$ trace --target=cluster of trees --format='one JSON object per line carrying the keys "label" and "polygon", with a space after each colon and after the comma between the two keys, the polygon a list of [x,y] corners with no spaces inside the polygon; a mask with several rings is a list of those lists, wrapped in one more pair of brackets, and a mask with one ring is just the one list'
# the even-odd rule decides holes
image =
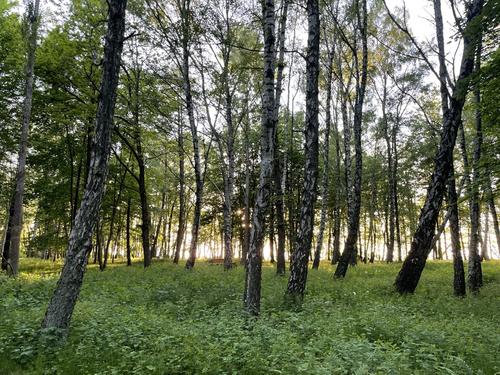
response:
{"label": "cluster of trees", "polygon": [[334,277],[345,277],[349,266],[359,261],[404,261],[395,284],[400,293],[414,292],[428,256],[454,259],[456,295],[465,295],[464,257],[469,261],[468,280],[471,291],[478,291],[482,283],[481,261],[499,253],[500,235],[495,202],[500,174],[498,148],[499,53],[497,28],[500,4],[497,0],[450,1],[456,51],[448,50],[440,0],[432,0],[436,39],[426,44],[412,34],[405,9],[391,10],[383,0],[306,0],[302,2],[263,0],[258,5],[241,0],[109,0],[69,1],[69,8],[40,11],[39,0],[28,1],[24,18],[18,16],[11,0],[0,0],[0,162],[3,233],[2,268],[17,275],[20,249],[28,256],[66,260],[43,326],[67,328],[88,262],[98,263],[101,270],[117,258],[142,257],[146,268],[156,258],[185,259],[185,269],[194,268],[198,257],[221,258],[227,271],[239,260],[246,268],[244,308],[251,314],[259,315],[261,270],[264,255],[276,264],[277,275],[284,275],[291,262],[286,298],[301,300],[305,291],[309,260],[317,270],[322,257],[337,265]]}

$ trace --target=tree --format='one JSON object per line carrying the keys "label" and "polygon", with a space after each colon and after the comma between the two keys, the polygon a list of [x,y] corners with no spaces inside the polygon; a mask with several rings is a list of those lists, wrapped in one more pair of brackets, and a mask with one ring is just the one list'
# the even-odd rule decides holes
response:
{"label": "tree", "polygon": [[124,40],[126,0],[110,0],[108,4],[108,28],[106,34],[104,50],[103,71],[95,124],[95,136],[93,141],[89,175],[80,207],[75,218],[75,222],[70,235],[66,258],[60,277],[53,295],[50,301],[41,328],[57,328],[66,331],[69,325],[76,301],[80,291],[86,266],[88,253],[91,247],[92,235],[97,221],[97,217],[102,200],[108,169],[108,162],[111,146],[111,137],[115,104],[122,50]]}
{"label": "tree", "polygon": [[23,116],[19,147],[18,162],[15,180],[15,190],[12,208],[12,220],[10,224],[10,248],[8,254],[8,261],[10,264],[13,275],[17,275],[19,267],[19,257],[22,227],[23,225],[23,205],[25,182],[26,159],[27,155],[29,125],[31,118],[33,92],[35,56],[39,23],[39,0],[35,0],[28,3],[26,15],[26,25],[27,53],[25,71],[25,94],[23,106]]}
{"label": "tree", "polygon": [[323,169],[322,184],[321,203],[320,226],[317,240],[316,249],[314,256],[313,269],[318,269],[320,261],[321,251],[323,244],[323,238],[326,222],[326,217],[328,208],[329,186],[329,176],[330,172],[329,168],[330,152],[330,138],[331,116],[332,79],[334,52],[335,43],[334,42],[332,49],[328,51],[328,59],[326,67],[327,68],[326,77],[326,101],[325,105],[326,109],[325,130],[324,135],[323,158]]}
{"label": "tree", "polygon": [[[366,0],[362,0],[360,9],[359,0],[355,0],[355,8],[357,23],[357,29],[359,30],[361,39],[361,64],[358,60],[357,42],[350,46],[354,60],[356,83],[356,94],[354,108],[353,130],[355,153],[355,170],[354,174],[351,206],[349,207],[348,222],[348,233],[343,252],[336,269],[334,275],[337,278],[345,277],[349,263],[356,255],[357,250],[356,243],[358,239],[360,218],[361,200],[362,166],[362,147],[361,140],[362,126],[363,106],[367,80],[368,68],[367,13],[367,7]],[[346,169],[350,167],[346,164]]]}
{"label": "tree", "polygon": [[483,4],[483,0],[475,0],[468,6],[463,39],[463,52],[459,75],[450,98],[450,104],[448,112],[443,115],[443,126],[439,145],[434,164],[434,171],[428,189],[424,205],[420,214],[418,225],[413,237],[410,251],[404,262],[395,282],[396,290],[400,293],[413,293],[417,285],[431,249],[431,244],[449,173],[452,161],[452,154],[456,139],[458,129],[461,119],[462,111],[469,85],[470,78],[474,65],[474,59],[478,37],[477,30],[473,30],[478,21]]}
{"label": "tree", "polygon": [[318,93],[320,28],[319,5],[317,0],[307,0],[308,29],[308,43],[306,59],[306,91],[305,150],[306,159],[304,170],[304,177],[300,215],[299,229],[291,261],[290,275],[287,288],[287,296],[293,300],[302,300],[307,280],[308,261],[311,250],[314,222],[314,207],[316,199],[316,195],[318,168],[318,145],[319,123],[318,119],[319,103]]}
{"label": "tree", "polygon": [[259,184],[257,190],[253,212],[250,244],[247,256],[244,301],[246,312],[256,317],[260,312],[261,275],[262,261],[262,249],[265,232],[266,215],[269,208],[274,158],[274,139],[276,122],[275,113],[275,84],[274,80],[275,66],[275,31],[274,0],[263,0],[262,5],[262,24],[264,36],[264,58],[262,100],[261,137],[261,154]]}

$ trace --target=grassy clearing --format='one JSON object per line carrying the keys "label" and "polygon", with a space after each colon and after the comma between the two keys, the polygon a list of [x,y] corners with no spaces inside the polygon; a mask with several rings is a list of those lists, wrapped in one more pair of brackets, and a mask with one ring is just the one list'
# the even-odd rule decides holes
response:
{"label": "grassy clearing", "polygon": [[264,266],[262,316],[257,322],[246,322],[242,309],[243,266],[226,273],[219,267],[198,263],[192,273],[166,262],[157,263],[145,271],[139,263],[129,268],[121,264],[112,265],[103,274],[94,267],[89,268],[73,318],[69,340],[59,349],[47,338],[39,338],[38,328],[57,278],[60,264],[22,259],[23,272],[16,281],[0,275],[0,308],[3,314],[0,329],[0,374],[182,374],[186,373],[279,374],[388,374],[492,374],[500,372],[500,261],[483,263],[485,284],[479,296],[457,299],[452,296],[452,270],[450,262],[429,262],[415,295],[402,297],[393,293],[391,285],[400,265],[361,265],[350,270],[346,280],[332,281],[332,267],[324,263],[318,272],[310,271],[305,302],[299,310],[291,310],[282,304],[287,279],[274,276],[274,270],[270,265]]}

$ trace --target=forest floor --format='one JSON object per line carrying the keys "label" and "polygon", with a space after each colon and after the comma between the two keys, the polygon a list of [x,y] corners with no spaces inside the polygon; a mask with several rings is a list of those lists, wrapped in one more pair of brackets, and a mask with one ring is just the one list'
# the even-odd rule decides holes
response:
{"label": "forest floor", "polygon": [[38,329],[58,276],[60,263],[21,259],[22,272],[16,281],[0,274],[0,374],[240,374],[491,374],[500,373],[500,261],[483,262],[484,286],[479,295],[459,299],[452,296],[452,265],[448,262],[428,262],[416,294],[402,297],[394,293],[391,285],[400,266],[395,264],[360,265],[349,270],[345,280],[332,280],[333,268],[325,262],[318,271],[309,271],[306,297],[302,307],[293,309],[282,303],[287,277],[276,277],[272,265],[266,264],[263,270],[262,316],[256,321],[248,320],[242,312],[243,266],[225,273],[221,266],[212,266],[200,261],[191,273],[166,261],[159,261],[145,271],[139,262],[128,268],[123,264],[111,264],[105,273],[90,265],[74,314],[67,343],[60,348],[50,341],[50,336],[40,336]]}

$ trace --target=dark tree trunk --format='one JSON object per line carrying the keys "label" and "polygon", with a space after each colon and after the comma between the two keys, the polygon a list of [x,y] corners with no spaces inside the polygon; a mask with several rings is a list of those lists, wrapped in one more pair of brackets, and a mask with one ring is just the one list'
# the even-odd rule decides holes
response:
{"label": "dark tree trunk", "polygon": [[[223,66],[222,82],[224,91],[226,128],[227,132],[226,142],[227,160],[227,168],[223,161],[224,174],[224,205],[223,209],[224,257],[224,269],[227,270],[231,269],[233,265],[233,206],[234,184],[235,162],[234,151],[235,129],[233,122],[232,112],[233,104],[233,95],[230,86],[230,61],[232,45],[232,32],[230,24],[230,1],[226,1],[225,6],[225,34],[222,39],[224,44],[222,51],[224,65]],[[222,152],[222,145],[220,145],[221,150]]]}
{"label": "dark tree trunk", "polygon": [[125,18],[126,0],[108,0],[108,26],[105,41],[103,68],[99,100],[96,117],[96,131],[92,151],[89,175],[81,204],[76,216],[74,225],[70,235],[66,259],[57,285],[48,307],[42,324],[43,328],[58,328],[66,331],[69,326],[74,307],[81,288],[87,261],[87,254],[91,246],[92,234],[95,227],[103,196],[108,169],[108,163],[111,145],[111,137],[114,112],[125,26]]}
{"label": "dark tree trunk", "polygon": [[[411,248],[395,281],[396,290],[400,293],[413,293],[418,284],[422,272],[431,249],[432,240],[436,226],[437,218],[440,210],[448,176],[452,161],[452,154],[455,143],[463,107],[468,89],[470,77],[474,66],[474,56],[476,43],[469,30],[465,30],[463,52],[459,76],[450,99],[450,108],[443,120],[443,129],[439,146],[435,159],[433,173],[424,205],[421,211],[418,224],[412,240]],[[467,13],[467,25],[479,14],[483,5],[483,0],[475,0]]]}
{"label": "dark tree trunk", "polygon": [[176,240],[175,245],[175,251],[173,259],[173,264],[178,264],[184,236],[186,215],[185,210],[185,165],[183,145],[183,135],[182,122],[180,117],[178,129],[178,146],[179,168],[179,202],[178,223],[178,227]]}
{"label": "dark tree trunk", "polygon": [[[362,147],[361,143],[362,123],[363,106],[367,79],[368,59],[367,32],[367,9],[366,0],[362,0],[362,10],[359,9],[359,0],[356,0],[357,21],[362,41],[362,55],[361,70],[358,74],[359,78],[356,81],[356,97],[354,111],[353,129],[355,153],[355,167],[352,191],[353,193],[349,216],[348,231],[343,253],[340,259],[334,275],[337,278],[345,277],[349,263],[355,261],[357,250],[356,245],[359,229],[361,200],[362,166]],[[359,63],[356,62],[356,68],[359,72]]]}
{"label": "dark tree trunk", "polygon": [[131,214],[131,198],[129,197],[127,201],[127,206],[126,227],[126,250],[127,266],[131,266],[132,262],[131,261],[131,251],[130,234]]}
{"label": "dark tree trunk", "polygon": [[110,244],[113,236],[116,213],[118,209],[119,203],[120,205],[121,196],[123,189],[126,176],[127,172],[126,169],[120,179],[118,190],[118,192],[114,191],[116,195],[113,201],[112,213],[110,219],[109,232],[104,250],[104,259],[102,269],[103,271],[107,265]]}
{"label": "dark tree trunk", "polygon": [[454,273],[454,280],[453,284],[454,294],[457,296],[464,296],[466,293],[465,277],[463,261],[461,256],[460,235],[458,204],[458,199],[456,190],[454,172],[452,163],[448,184],[448,190],[447,195],[450,215],[449,219],[451,236]]}
{"label": "dark tree trunk", "polygon": [[[474,293],[477,293],[482,285],[482,275],[481,258],[478,247],[480,238],[480,199],[479,195],[480,173],[480,162],[483,137],[482,134],[482,125],[480,105],[481,101],[479,79],[474,88],[474,99],[476,107],[475,114],[475,130],[474,149],[472,165],[472,174],[470,192],[470,232],[468,271],[467,280],[469,289]],[[477,44],[476,61],[475,71],[479,73],[480,67],[481,45],[481,35]]]}
{"label": "dark tree trunk", "polygon": [[314,222],[314,207],[316,199],[316,194],[318,170],[318,143],[319,123],[318,119],[319,103],[318,95],[319,55],[320,24],[318,0],[307,0],[308,28],[308,43],[306,61],[306,74],[307,78],[306,87],[305,145],[305,158],[304,177],[298,235],[291,259],[290,275],[287,288],[287,296],[293,300],[300,301],[303,297],[306,284],[308,267],[308,260],[311,250]]}
{"label": "dark tree trunk", "polygon": [[269,234],[270,254],[270,261],[273,265],[275,262],[274,250],[275,240],[275,225],[274,227],[275,219],[275,211],[273,205],[270,206],[269,225]]}
{"label": "dark tree trunk", "polygon": [[335,117],[334,124],[336,156],[335,170],[336,176],[336,180],[333,207],[334,205],[333,220],[334,220],[333,227],[333,246],[331,263],[332,265],[337,264],[340,257],[340,246],[341,224],[341,204],[340,200],[341,188],[341,172],[340,165],[341,161],[340,140],[340,135],[338,129],[338,112],[335,108]]}
{"label": "dark tree trunk", "polygon": [[488,252],[489,232],[489,216],[488,209],[487,207],[484,213],[484,223],[483,236],[481,240],[481,261],[485,261],[490,259],[489,256]]}
{"label": "dark tree trunk", "polygon": [[[249,133],[249,123],[250,119],[248,114],[248,117],[245,122],[244,127],[245,168],[245,176],[244,199],[244,217],[243,221],[244,231],[244,239],[242,251],[242,256],[240,262],[246,265],[247,263],[247,257],[250,245],[250,181],[250,156]],[[248,113],[248,107],[246,112]]]}
{"label": "dark tree trunk", "polygon": [[158,256],[157,248],[158,240],[162,227],[164,215],[165,206],[166,198],[166,193],[164,190],[162,193],[161,207],[159,216],[155,232],[153,239],[153,243],[151,249],[151,254],[152,258]]}
{"label": "dark tree trunk", "polygon": [[384,74],[384,83],[382,99],[382,109],[384,132],[384,137],[386,142],[387,154],[388,191],[388,229],[389,229],[387,245],[386,262],[391,263],[394,259],[395,228],[395,193],[393,189],[395,185],[393,181],[394,177],[393,170],[393,156],[391,138],[389,134],[389,124],[386,110],[387,100],[387,76]]}
{"label": "dark tree trunk", "polygon": [[271,202],[271,186],[273,173],[274,153],[274,141],[276,121],[275,116],[275,84],[274,80],[275,66],[275,33],[274,0],[263,0],[262,7],[264,42],[264,57],[262,103],[261,138],[261,159],[259,183],[256,194],[253,214],[249,248],[247,257],[244,302],[245,308],[248,314],[255,316],[259,315],[260,311],[261,277],[262,259],[262,249],[265,231],[266,216]]}
{"label": "dark tree trunk", "polygon": [[279,113],[282,90],[284,64],[285,42],[285,37],[288,9],[290,0],[282,0],[282,11],[279,24],[278,39],[278,43],[279,54],[277,62],[277,74],[275,94],[275,117],[276,125],[274,141],[274,146],[276,154],[274,162],[274,196],[276,212],[276,223],[278,235],[277,250],[277,266],[276,271],[277,275],[285,275],[285,248],[286,234],[284,206],[283,183],[282,178],[281,157],[278,146],[278,135]]}
{"label": "dark tree trunk", "polygon": [[174,199],[171,206],[168,220],[167,229],[167,237],[166,244],[165,253],[164,255],[168,258],[172,257],[171,256],[170,254],[171,250],[171,235],[173,216],[174,210],[176,202],[176,200]]}
{"label": "dark tree trunk", "polygon": [[497,248],[500,252],[500,232],[498,218],[494,198],[491,187],[491,179],[489,171],[486,171],[486,177],[487,175],[485,191],[490,213],[492,217],[492,222],[494,229],[496,240]]}
{"label": "dark tree trunk", "polygon": [[15,192],[14,192],[10,201],[9,210],[9,215],[6,228],[2,252],[2,256],[1,269],[12,273],[12,269],[9,262],[9,257],[11,241],[11,236],[12,220],[14,213],[14,208]]}
{"label": "dark tree trunk", "polygon": [[186,110],[187,111],[193,146],[194,160],[195,184],[195,200],[194,213],[191,234],[191,239],[189,253],[189,257],[185,265],[186,270],[192,269],[195,264],[197,253],[198,236],[200,225],[203,188],[203,183],[202,168],[200,159],[199,140],[194,114],[194,107],[193,102],[189,68],[189,58],[190,54],[189,47],[191,29],[190,22],[191,17],[190,10],[190,0],[187,0],[182,3],[181,13],[182,33],[182,72],[184,81],[183,86],[185,98]]}
{"label": "dark tree trunk", "polygon": [[24,99],[21,131],[19,147],[17,169],[15,179],[15,189],[13,209],[13,214],[10,229],[10,239],[11,243],[8,255],[8,259],[12,273],[15,277],[18,273],[21,236],[23,221],[23,206],[27,150],[28,144],[28,135],[31,116],[34,79],[35,49],[36,51],[39,20],[39,0],[35,0],[28,3],[27,15],[28,23],[27,43],[28,47],[26,64],[25,69],[25,94]]}
{"label": "dark tree trunk", "polygon": [[329,52],[326,82],[327,82],[326,95],[326,111],[323,157],[323,168],[321,202],[320,224],[313,264],[312,269],[318,269],[320,262],[321,252],[323,245],[323,240],[326,223],[328,207],[329,183],[330,138],[331,116],[332,76],[334,51],[333,49]]}

